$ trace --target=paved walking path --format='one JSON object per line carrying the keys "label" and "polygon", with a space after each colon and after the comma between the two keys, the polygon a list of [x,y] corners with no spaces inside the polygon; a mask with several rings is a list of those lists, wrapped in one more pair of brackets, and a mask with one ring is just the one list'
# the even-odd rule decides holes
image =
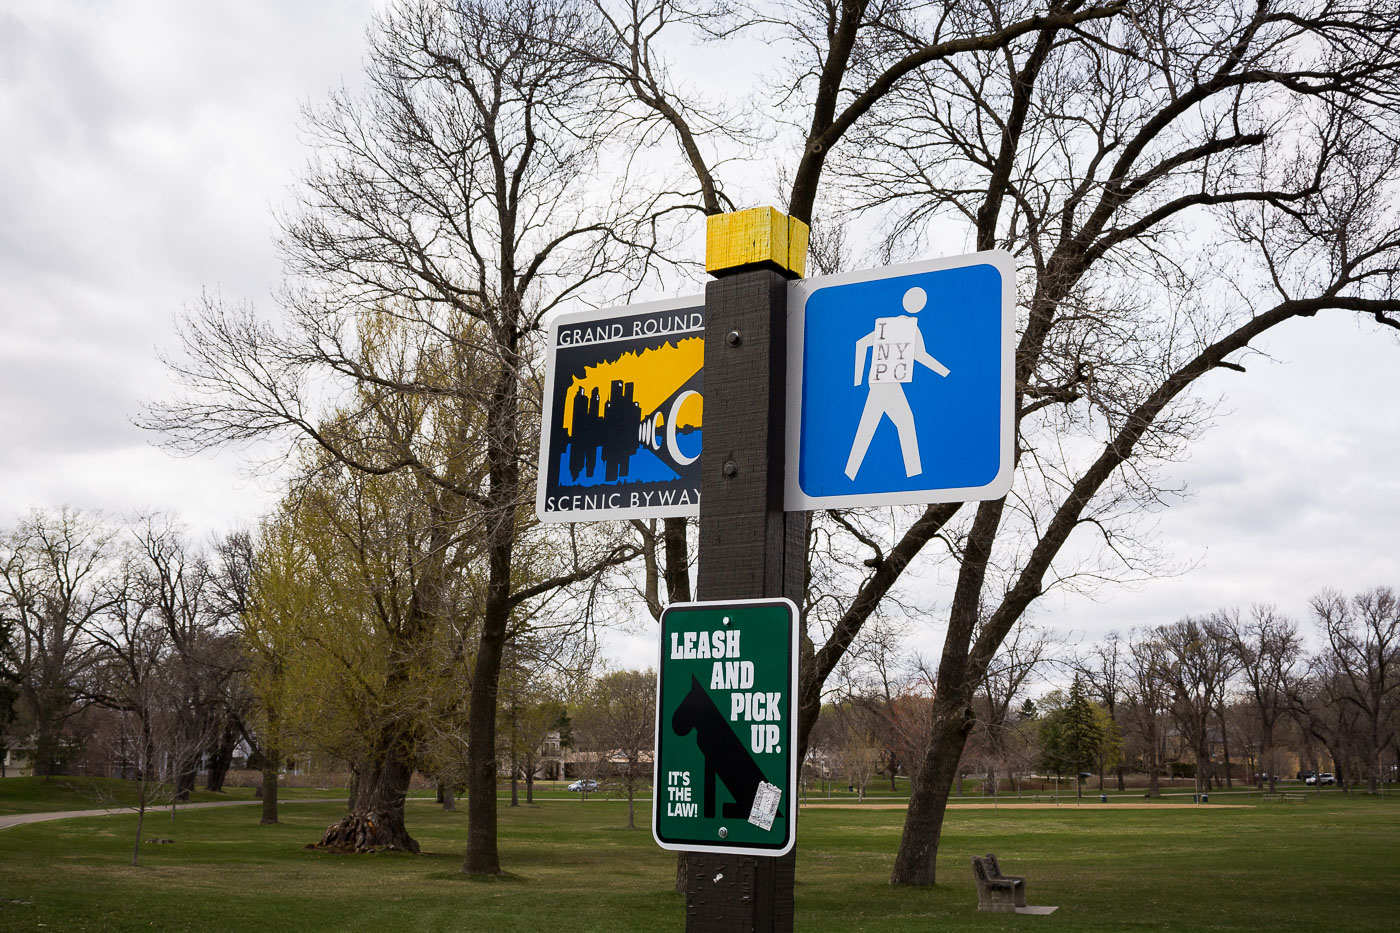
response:
{"label": "paved walking path", "polygon": [[[0,830],[23,824],[64,819],[122,814],[136,812],[132,806],[118,808],[76,810],[0,815]],[[261,799],[205,802],[179,805],[176,810],[216,808],[236,806],[261,805]],[[279,806],[300,802],[317,803],[344,801],[345,797],[331,798],[295,798],[279,800]],[[168,805],[147,807],[147,814],[162,813],[169,809]]]}
{"label": "paved walking path", "polygon": [[[119,808],[58,811],[0,815],[0,830],[23,824],[64,819],[113,815],[136,812],[132,806]],[[261,805],[261,799],[254,798],[246,800],[204,802],[178,805],[177,810],[215,808],[237,806]],[[334,797],[310,798],[283,798],[279,800],[279,806],[295,803],[310,803],[345,802],[344,794]],[[438,803],[433,797],[408,797],[407,802],[419,802]],[[169,810],[168,805],[147,807],[148,814]],[[497,799],[508,800],[509,795],[501,795]],[[465,805],[466,797],[459,800]],[[637,801],[645,799],[638,796]]]}
{"label": "paved walking path", "polygon": [[[1031,810],[1118,810],[1123,809],[1146,810],[1212,809],[1232,809],[1255,808],[1255,804],[1234,804],[1152,803],[1130,802],[1111,803],[1085,802],[1077,805],[1072,799],[1056,804],[1052,802],[1036,803],[949,803],[947,809],[952,810],[972,809]],[[880,810],[907,809],[907,803],[892,804],[825,803],[804,803],[803,808],[822,809],[847,809]]]}
{"label": "paved walking path", "polygon": [[[23,824],[64,819],[112,815],[135,812],[132,807],[93,809],[0,815],[0,830]],[[1253,808],[1256,804],[1224,804],[1114,802],[1105,804],[1085,802],[1062,801],[1058,806],[1062,809],[1230,809]],[[824,809],[863,809],[868,810],[907,809],[907,802],[897,803],[828,803],[815,801],[802,803],[803,808]],[[948,809],[1052,809],[1057,807],[1054,803],[950,803]],[[179,805],[178,810],[260,805],[261,799],[206,802]],[[344,795],[336,797],[314,798],[283,798],[278,804],[344,802]],[[432,797],[409,797],[408,801],[436,802]],[[148,814],[168,810],[167,806],[148,807]],[[595,797],[594,802],[622,802],[626,798],[606,798],[600,801]],[[635,797],[638,803],[650,802],[650,797]],[[498,799],[510,799],[504,795]]]}

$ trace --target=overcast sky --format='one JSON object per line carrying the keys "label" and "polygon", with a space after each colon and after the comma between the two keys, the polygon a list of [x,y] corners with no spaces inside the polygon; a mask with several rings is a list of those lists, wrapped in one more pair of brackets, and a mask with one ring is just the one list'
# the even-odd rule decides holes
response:
{"label": "overcast sky", "polygon": [[[271,503],[276,490],[241,475],[238,454],[173,458],[131,423],[144,399],[167,397],[171,390],[156,353],[174,347],[173,321],[204,289],[266,305],[279,277],[271,217],[307,156],[297,134],[298,107],[359,76],[370,0],[199,3],[159,0],[95,3],[72,0],[0,0],[0,440],[0,522],[7,525],[30,508],[82,507],[119,515],[148,507],[175,510],[198,535],[252,522]],[[1232,605],[1268,600],[1302,619],[1308,597],[1324,585],[1350,592],[1383,583],[1400,586],[1400,478],[1400,348],[1392,337],[1337,316],[1294,322],[1264,345],[1275,361],[1254,359],[1245,375],[1220,371],[1207,387],[1227,396],[1217,424],[1170,475],[1191,487],[1192,497],[1159,515],[1157,530],[1165,556],[1188,571],[1132,589],[1101,590],[1095,599],[1048,597],[1038,615],[1045,625],[1090,636]],[[637,634],[612,638],[609,647],[621,664],[650,664],[654,642]]]}

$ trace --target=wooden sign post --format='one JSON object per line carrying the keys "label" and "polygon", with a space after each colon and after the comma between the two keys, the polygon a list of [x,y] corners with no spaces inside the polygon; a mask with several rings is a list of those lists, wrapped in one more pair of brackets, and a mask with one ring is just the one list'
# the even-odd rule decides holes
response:
{"label": "wooden sign post", "polygon": [[[768,207],[708,218],[706,267],[716,278],[706,287],[704,363],[705,382],[704,449],[699,526],[698,599],[729,600],[786,597],[801,606],[803,598],[805,550],[803,515],[784,513],[787,336],[786,305],[788,280],[804,275],[808,227]],[[686,923],[687,933],[775,933],[792,930],[795,855],[776,858],[713,853],[689,853]]]}

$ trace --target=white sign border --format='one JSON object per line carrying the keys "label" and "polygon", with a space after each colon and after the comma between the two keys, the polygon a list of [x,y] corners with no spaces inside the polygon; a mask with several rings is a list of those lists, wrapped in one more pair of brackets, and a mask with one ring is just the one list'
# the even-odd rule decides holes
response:
{"label": "white sign border", "polygon": [[[559,331],[561,327],[604,321],[623,316],[699,308],[703,314],[706,296],[699,294],[602,309],[562,314],[551,320],[546,353],[546,374],[542,392],[541,436],[537,458],[535,517],[542,523],[569,523],[585,521],[627,520],[637,518],[693,517],[699,515],[698,492],[696,504],[689,506],[659,506],[611,509],[587,509],[563,512],[549,512],[545,510],[549,454],[548,433],[552,424],[554,388]],[[704,336],[703,326],[699,331],[685,331],[676,333]]]}
{"label": "white sign border", "polygon": [[[787,333],[788,368],[787,373],[785,490],[784,509],[789,512],[846,507],[862,507],[992,500],[1006,495],[1012,484],[1015,312],[1015,261],[1009,252],[999,249],[900,265],[793,281],[788,284]],[[809,495],[800,488],[801,419],[805,310],[808,299],[819,290],[830,287],[972,266],[991,265],[1000,273],[1002,322],[999,468],[995,477],[983,486],[927,490],[916,490],[824,496]]]}
{"label": "white sign border", "polygon": [[657,671],[651,826],[654,841],[663,849],[671,851],[710,852],[778,858],[789,853],[795,845],[799,807],[797,797],[799,761],[796,752],[799,676],[799,638],[800,612],[794,601],[785,597],[701,601],[670,603],[662,613],[673,609],[713,609],[723,606],[748,606],[785,604],[789,612],[790,657],[788,716],[786,739],[789,749],[789,772],[786,792],[790,799],[779,804],[789,809],[788,832],[784,845],[778,849],[741,846],[674,843],[664,842],[659,835],[657,823],[661,804],[661,763],[660,746],[662,711],[662,674],[665,658],[664,620],[658,627]]}

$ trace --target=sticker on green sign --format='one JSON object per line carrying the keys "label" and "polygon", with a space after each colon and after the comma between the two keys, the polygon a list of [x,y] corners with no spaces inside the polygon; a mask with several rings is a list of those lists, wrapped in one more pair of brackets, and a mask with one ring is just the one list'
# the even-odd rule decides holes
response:
{"label": "sticker on green sign", "polygon": [[657,843],[666,849],[776,856],[789,852],[795,841],[796,810],[793,799],[796,777],[797,607],[788,599],[673,604],[663,612],[658,673],[653,831]]}

